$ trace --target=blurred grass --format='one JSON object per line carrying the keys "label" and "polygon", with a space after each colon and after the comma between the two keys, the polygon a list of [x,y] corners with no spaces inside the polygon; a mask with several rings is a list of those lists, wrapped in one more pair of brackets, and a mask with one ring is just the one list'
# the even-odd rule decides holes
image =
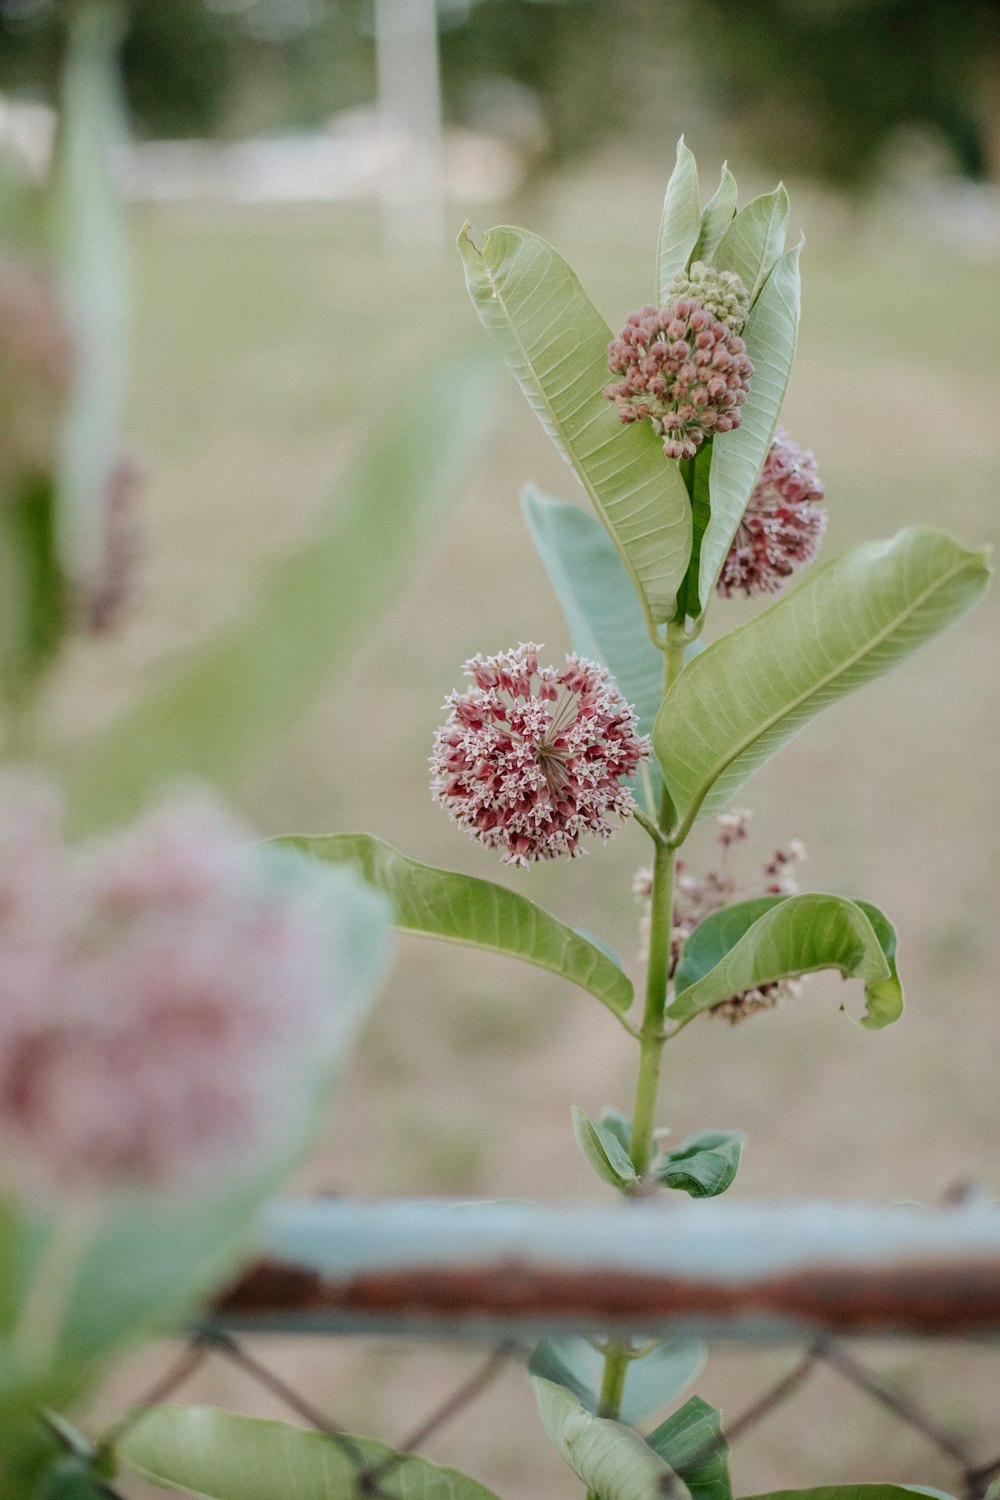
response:
{"label": "blurred grass", "polygon": [[[933,1201],[958,1177],[999,1190],[1000,1117],[996,1106],[1000,708],[996,695],[997,593],[970,621],[895,676],[832,710],[749,787],[756,854],[801,835],[811,852],[805,882],[877,900],[897,922],[909,1010],[898,1028],[870,1037],[838,1015],[839,982],[814,979],[795,1008],[733,1029],[709,1022],[690,1029],[668,1063],[662,1116],[678,1131],[742,1125],[750,1140],[736,1192],[763,1197],[818,1195]],[[150,459],[146,572],[140,606],[129,628],[109,647],[77,646],[54,693],[49,733],[72,741],[104,724],[127,698],[253,596],[269,562],[305,537],[366,429],[387,422],[430,357],[477,333],[457,258],[386,257],[369,209],[224,210],[193,207],[138,215],[139,314],[133,423]],[[428,798],[426,760],[440,705],[467,655],[534,638],[556,655],[566,647],[563,626],[519,517],[518,492],[525,479],[572,499],[576,486],[508,379],[501,386],[495,440],[463,497],[432,534],[388,617],[244,790],[243,805],[263,832],[369,829],[420,858],[507,881],[632,955],[638,940],[628,881],[647,853],[636,828],[577,864],[510,875],[456,830]],[[826,555],[913,521],[939,525],[978,545],[995,536],[1000,452],[997,264],[891,235],[885,221],[793,192],[793,228],[806,227],[803,331],[784,422],[817,455],[830,495]],[[357,1193],[467,1193],[567,1199],[602,1196],[571,1141],[568,1106],[630,1105],[632,1060],[624,1036],[589,997],[501,959],[407,940],[323,1149],[302,1184]],[[568,255],[611,324],[649,297],[662,180],[611,157],[501,215],[546,233]],[[950,1477],[907,1432],[822,1376],[812,1394],[738,1448],[735,1466],[740,1490],[886,1477],[949,1486]],[[335,1354],[299,1342],[268,1354],[341,1419],[391,1440],[429,1407],[469,1357],[350,1344]],[[509,1500],[577,1493],[537,1433],[529,1398],[510,1373],[499,1413],[475,1412],[431,1443],[431,1455],[466,1465]],[[982,1433],[990,1403],[981,1354],[932,1351],[925,1364],[899,1348],[882,1357],[926,1394],[946,1389],[950,1413]],[[785,1357],[742,1352],[714,1359],[700,1389],[735,1413]],[[273,1409],[225,1373],[206,1377],[196,1394],[260,1411]],[[107,1402],[136,1394],[134,1369],[118,1379]],[[715,628],[744,617],[740,607],[717,606]],[[477,208],[475,231],[497,220]]]}

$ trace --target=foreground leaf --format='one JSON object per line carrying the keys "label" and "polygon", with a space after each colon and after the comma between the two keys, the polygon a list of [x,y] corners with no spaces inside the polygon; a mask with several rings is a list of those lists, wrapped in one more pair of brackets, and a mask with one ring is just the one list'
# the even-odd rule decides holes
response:
{"label": "foreground leaf", "polygon": [[601,1179],[624,1194],[632,1194],[638,1185],[639,1179],[627,1151],[622,1145],[614,1132],[604,1129],[589,1118],[584,1111],[573,1105],[571,1112],[574,1133],[583,1155]]}
{"label": "foreground leaf", "polygon": [[712,257],[712,264],[719,269],[735,272],[741,278],[753,305],[772,269],[783,251],[789,220],[789,199],[782,184],[772,192],[755,198],[736,214],[724,232]]}
{"label": "foreground leaf", "polygon": [[732,222],[736,212],[738,191],[735,179],[724,162],[719,185],[703,211],[699,236],[691,255],[692,262],[700,261],[711,264],[720,240]]}
{"label": "foreground leaf", "polygon": [[482,324],[492,336],[542,425],[575,471],[622,558],[651,627],[673,618],[677,590],[686,570],[691,538],[690,504],[677,464],[664,458],[661,442],[645,421],[623,426],[613,405],[602,394],[610,378],[606,357],[612,330],[590,302],[574,272],[549,244],[526,231],[504,226],[490,230],[478,250],[464,228],[459,240],[468,289]]}
{"label": "foreground leaf", "polygon": [[291,836],[279,841],[320,861],[357,866],[366,882],[390,898],[397,926],[404,930],[506,954],[560,975],[591,993],[616,1014],[625,1014],[634,998],[631,981],[603,950],[523,896],[491,882],[418,863],[377,838],[364,834],[344,834],[325,837]]}
{"label": "foreground leaf", "polygon": [[91,744],[69,779],[68,794],[76,828],[87,831],[132,816],[156,788],[180,777],[200,777],[222,787],[234,784],[276,737],[290,728],[363,630],[393,596],[400,577],[427,534],[429,518],[466,471],[484,429],[492,382],[481,363],[464,357],[427,372],[415,400],[399,409],[348,477],[318,537],[277,566],[244,616],[194,655],[175,675],[140,699]]}
{"label": "foreground leaf", "polygon": [[810,893],[793,896],[765,897],[733,905],[705,919],[689,937],[675,978],[676,998],[666,1011],[673,1020],[686,1020],[751,988],[827,968],[839,969],[844,978],[855,977],[865,980],[867,1013],[860,1024],[878,1030],[899,1018],[903,1005],[902,990],[895,969],[896,932],[879,910],[835,895]]}
{"label": "foreground leaf", "polygon": [[646,1441],[683,1479],[694,1500],[733,1500],[729,1472],[729,1448],[722,1431],[721,1413],[699,1397],[695,1396],[646,1437]]}
{"label": "foreground leaf", "polygon": [[665,1492],[680,1500],[689,1493],[675,1478],[672,1468],[630,1428],[612,1420],[595,1417],[564,1386],[534,1376],[532,1380],[542,1423],[555,1449],[588,1488],[603,1500],[661,1500]]}
{"label": "foreground leaf", "polygon": [[687,665],[669,693],[657,719],[653,740],[668,789],[684,825],[725,805],[752,774],[824,708],[893,668],[963,618],[980,599],[990,579],[986,553],[966,550],[943,533],[909,527],[891,540],[864,545],[830,562],[749,623],[718,640]]}
{"label": "foreground leaf", "polygon": [[[671,1338],[660,1343],[647,1354],[629,1363],[621,1407],[621,1421],[628,1425],[637,1424],[650,1414],[673,1400],[692,1384],[704,1367],[707,1349],[700,1341],[692,1338]],[[536,1347],[529,1365],[529,1372],[567,1388],[589,1412],[596,1415],[605,1359],[589,1340],[575,1335],[541,1341]]]}
{"label": "foreground leaf", "polygon": [[659,305],[663,306],[668,299],[670,284],[675,274],[686,266],[700,236],[702,225],[697,167],[694,156],[681,137],[677,145],[675,166],[666,189],[658,240],[657,270]]}
{"label": "foreground leaf", "polygon": [[701,545],[698,589],[702,609],[706,609],[771,443],[788,383],[796,346],[800,311],[799,245],[782,256],[773,267],[753,307],[743,335],[754,371],[740,427],[714,442],[710,483],[711,512]]}
{"label": "foreground leaf", "polygon": [[690,1136],[678,1147],[662,1153],[653,1166],[654,1176],[669,1188],[683,1191],[696,1198],[718,1196],[730,1186],[737,1173],[746,1139],[741,1131],[701,1131]]}
{"label": "foreground leaf", "polygon": [[[931,1494],[940,1496],[941,1492],[926,1489],[920,1486],[907,1486],[873,1483],[868,1484],[862,1483],[770,1492],[766,1494],[747,1497],[744,1500],[906,1500],[914,1494]],[[946,1495],[945,1500],[954,1500]]]}
{"label": "foreground leaf", "polygon": [[[140,1415],[116,1445],[119,1455],[145,1479],[212,1500],[323,1500],[356,1494],[361,1463],[372,1469],[396,1458],[392,1449],[372,1439],[349,1437],[342,1445],[325,1434],[278,1422],[246,1417],[211,1407],[158,1406]],[[409,1454],[394,1462],[379,1480],[379,1493],[407,1500],[496,1500],[494,1493],[461,1472]]]}

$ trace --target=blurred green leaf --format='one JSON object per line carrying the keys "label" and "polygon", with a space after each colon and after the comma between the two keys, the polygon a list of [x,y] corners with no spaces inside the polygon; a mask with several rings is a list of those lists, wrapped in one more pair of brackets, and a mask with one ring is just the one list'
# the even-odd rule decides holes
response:
{"label": "blurred green leaf", "polygon": [[182,776],[197,776],[220,786],[232,786],[272,741],[289,728],[368,626],[393,597],[416,549],[426,540],[434,512],[465,473],[483,436],[493,379],[480,361],[463,357],[414,376],[415,397],[403,405],[364,452],[341,490],[319,536],[275,568],[244,616],[198,652],[170,678],[132,706],[92,743],[67,783],[70,807],[77,828],[92,829],[132,816],[158,787]]}
{"label": "blurred green leaf", "polygon": [[55,654],[68,620],[67,592],[56,551],[54,492],[51,481],[38,479],[25,485],[19,494],[4,498],[0,506],[0,577],[4,582],[0,595],[0,694],[15,709],[29,699]]}
{"label": "blurred green leaf", "polygon": [[[875,1483],[826,1486],[795,1490],[782,1490],[743,1498],[746,1500],[903,1500],[915,1493],[941,1495],[940,1491],[930,1491],[920,1486],[905,1486]],[[946,1495],[945,1500],[954,1500]]]}
{"label": "blurred green leaf", "polygon": [[542,1423],[555,1449],[588,1488],[604,1500],[661,1500],[665,1493],[684,1500],[689,1492],[675,1479],[673,1469],[643,1441],[633,1429],[615,1421],[596,1417],[586,1410],[572,1393],[560,1384],[536,1376],[532,1379]]}
{"label": "blurred green leaf", "polygon": [[379,1479],[379,1493],[404,1500],[497,1500],[493,1493],[468,1476],[413,1455],[397,1456],[384,1443],[352,1436],[340,1443],[324,1433],[279,1422],[252,1418],[209,1407],[159,1406],[141,1415],[116,1445],[118,1453],[143,1478],[213,1500],[324,1500],[356,1494],[360,1462],[372,1470],[387,1462],[391,1465]]}
{"label": "blurred green leaf", "polygon": [[120,448],[127,393],[128,260],[123,212],[114,177],[114,154],[125,136],[119,92],[118,52],[124,23],[120,7],[105,0],[87,0],[70,8],[54,181],[54,206],[65,315],[74,346],[73,377],[64,433],[58,496],[60,557],[66,574],[77,580],[98,575],[103,561],[104,510]]}
{"label": "blurred green leaf", "polygon": [[738,191],[735,179],[724,162],[721,172],[720,183],[702,214],[699,236],[691,255],[692,262],[711,263],[719,242],[731,224],[736,212]]}
{"label": "blurred green leaf", "polygon": [[627,1152],[630,1146],[632,1123],[630,1118],[620,1110],[613,1106],[604,1106],[600,1111],[598,1123],[602,1129],[611,1133]]}
{"label": "blurred green leaf", "polygon": [[[835,895],[810,893],[801,895],[766,897],[735,904],[706,918],[689,936],[675,978],[676,998],[666,1011],[673,1020],[684,1020],[754,987],[828,968],[839,969],[844,978],[855,977],[865,980],[867,1013],[860,1024],[878,1030],[899,1018],[904,1001],[895,968],[895,933],[882,913]],[[878,920],[878,932],[872,922],[869,912]]]}
{"label": "blurred green leaf", "polygon": [[364,833],[326,836],[290,836],[279,841],[320,861],[357,867],[367,883],[390,898],[396,925],[403,930],[507,954],[555,973],[585,989],[619,1016],[628,1010],[634,996],[631,981],[601,949],[522,895],[483,879],[428,866],[411,859],[383,841]]}
{"label": "blurred green leaf", "polygon": [[574,469],[623,560],[651,626],[673,618],[677,590],[687,567],[691,535],[690,504],[677,465],[664,457],[662,445],[647,422],[622,425],[615,409],[602,393],[610,378],[607,353],[611,330],[589,300],[574,272],[548,243],[524,230],[503,226],[488,231],[480,250],[473,244],[466,225],[459,238],[468,289],[483,326],[490,333],[545,430]]}
{"label": "blurred green leaf", "polygon": [[675,274],[686,266],[701,233],[702,225],[697,168],[695,158],[681,137],[677,145],[675,166],[667,185],[659,230],[657,257],[657,277],[659,305],[663,306],[669,298],[669,286]]}
{"label": "blurred green leaf", "polygon": [[968,551],[943,533],[909,527],[890,540],[863,545],[823,566],[747,624],[721,638],[686,665],[661,707],[654,731],[654,746],[669,791],[684,825],[725,805],[761,765],[826,706],[892,669],[964,617],[983,595],[989,579],[987,553]]}
{"label": "blurred green leaf", "polygon": [[702,610],[707,607],[770,445],[787,387],[796,346],[800,309],[799,245],[780,257],[770,273],[752,309],[743,336],[754,371],[740,427],[714,441],[709,486],[711,509],[701,546],[698,589]]}
{"label": "blurred green leaf", "polygon": [[788,227],[790,207],[786,190],[780,184],[773,192],[757,197],[738,212],[723,234],[712,257],[712,264],[719,269],[735,272],[742,280],[749,294],[752,306],[783,250]]}
{"label": "blurred green leaf", "polygon": [[[705,1365],[706,1348],[698,1339],[682,1338],[665,1339],[644,1355],[629,1362],[622,1401],[621,1422],[633,1426],[675,1398],[695,1380]],[[557,1383],[572,1393],[587,1411],[597,1414],[605,1358],[588,1339],[575,1336],[542,1340],[535,1348],[529,1366],[530,1374]]]}
{"label": "blurred green leaf", "polygon": [[669,1188],[683,1191],[696,1198],[719,1196],[730,1186],[737,1173],[746,1139],[745,1134],[739,1131],[700,1131],[685,1139],[679,1147],[662,1153],[655,1162],[652,1170],[655,1177]]}
{"label": "blurred green leaf", "polygon": [[584,1156],[601,1179],[621,1192],[627,1194],[634,1192],[639,1180],[628,1153],[614,1132],[599,1127],[578,1106],[573,1106],[571,1112],[572,1123],[575,1136]]}
{"label": "blurred green leaf", "polygon": [[721,1412],[695,1395],[646,1437],[646,1441],[683,1479],[694,1500],[733,1500],[729,1472],[729,1447],[722,1433]]}

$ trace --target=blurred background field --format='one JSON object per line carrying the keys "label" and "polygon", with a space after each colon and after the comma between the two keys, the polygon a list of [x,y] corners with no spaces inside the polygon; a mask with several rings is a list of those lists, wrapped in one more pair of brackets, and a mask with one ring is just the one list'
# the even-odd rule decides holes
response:
{"label": "blurred background field", "polygon": [[[885,683],[833,708],[752,782],[749,869],[794,835],[809,849],[803,883],[881,901],[898,926],[909,1010],[899,1027],[871,1036],[849,1025],[837,1008],[858,998],[830,977],[813,978],[795,1005],[734,1028],[710,1020],[690,1029],[667,1061],[664,1113],[679,1136],[703,1127],[744,1127],[750,1140],[734,1193],[753,1198],[815,1196],[932,1202],[960,1182],[998,1191],[1000,720],[997,691],[998,599],[995,593],[967,623]],[[785,170],[773,121],[760,102],[735,111],[716,79],[687,71],[653,131],[648,97],[630,125],[621,108],[622,43],[612,57],[619,93],[592,97],[574,135],[567,104],[527,153],[518,190],[490,203],[488,179],[447,204],[448,231],[514,221],[546,235],[568,257],[612,326],[652,295],[652,250],[676,133],[685,128],[709,191],[725,153],[746,198],[784,171],[792,196],[792,234],[805,230],[803,327],[783,423],[816,454],[829,492],[825,556],[914,522],[942,526],[972,545],[995,540],[1000,464],[1000,231],[994,228],[995,121],[977,94],[978,155],[964,126],[912,120],[903,103],[873,162],[860,136],[841,163],[800,151]],[[308,535],[349,461],[447,353],[489,358],[452,250],[388,245],[372,193],[339,203],[148,202],[132,210],[136,300],[131,430],[146,458],[145,563],[134,613],[114,642],[76,643],[59,670],[45,730],[61,759],[253,598],[270,565]],[[519,515],[521,484],[583,499],[498,361],[493,431],[461,491],[442,506],[389,613],[240,790],[238,801],[262,832],[370,830],[422,860],[505,881],[634,956],[639,922],[629,883],[647,848],[636,827],[574,864],[513,875],[459,833],[428,798],[426,760],[442,703],[467,655],[536,639],[556,658],[568,645],[564,624]],[[406,939],[303,1189],[344,1193],[593,1199],[602,1195],[571,1139],[569,1106],[629,1105],[632,1082],[624,1038],[600,1007],[554,979],[467,951]],[[881,1478],[948,1485],[915,1436],[821,1376],[806,1394],[736,1451],[738,1490]],[[397,1438],[475,1359],[469,1351],[297,1342],[269,1349],[269,1361],[355,1430]],[[492,1408],[484,1405],[435,1438],[430,1455],[466,1468],[509,1500],[576,1494],[579,1485],[548,1450],[525,1385],[510,1371]],[[884,1349],[877,1356],[907,1390],[933,1391],[957,1427],[996,1438],[996,1362],[988,1352]],[[733,1414],[792,1356],[719,1351],[698,1388]],[[544,12],[566,60],[578,48],[595,87],[591,6],[507,6],[508,53],[529,11]],[[348,66],[331,43],[329,75],[283,51],[270,60],[315,93],[321,77],[351,78],[359,104],[371,96],[370,56]],[[259,1412],[272,1409],[225,1371],[204,1376],[194,1395]],[[545,77],[503,55],[483,76],[509,76],[545,123]],[[147,1355],[115,1377],[103,1403],[109,1411],[133,1398],[156,1361]],[[250,122],[259,129],[288,92],[264,71]],[[619,8],[636,56],[649,34],[648,6]],[[719,601],[708,634],[744,612]],[[780,114],[788,139],[810,104]],[[239,110],[212,127],[237,132]],[[635,86],[659,86],[647,65]]]}

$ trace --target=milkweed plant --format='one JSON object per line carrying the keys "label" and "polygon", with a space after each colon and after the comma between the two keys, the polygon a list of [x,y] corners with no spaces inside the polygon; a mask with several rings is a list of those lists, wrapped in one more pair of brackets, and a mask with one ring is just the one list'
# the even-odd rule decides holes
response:
{"label": "milkweed plant", "polygon": [[[116,233],[113,194],[98,170],[113,98],[114,8],[84,4],[73,10],[55,199],[71,256],[49,277],[6,249],[0,262],[0,353],[5,379],[0,462],[0,688],[8,746],[0,808],[0,1500],[111,1495],[117,1465],[201,1496],[243,1500],[250,1470],[268,1498],[349,1493],[345,1454],[296,1427],[156,1406],[90,1442],[57,1413],[81,1402],[113,1355],[182,1320],[240,1264],[260,1205],[279,1187],[311,1139],[336,1070],[384,969],[387,925],[493,949],[566,978],[592,993],[635,1044],[635,1099],[594,1119],[574,1109],[575,1137],[598,1178],[624,1198],[722,1194],[737,1173],[743,1136],[711,1125],[674,1146],[657,1100],[662,1056],[691,1024],[715,1014],[736,1022],[790,998],[808,973],[830,968],[859,983],[862,1027],[884,1028],[902,1011],[894,928],[870,901],[797,890],[798,844],[773,851],[751,892],[736,886],[729,853],[748,836],[748,813],[732,805],[753,773],[826,706],[892,668],[967,614],[987,587],[987,560],[940,533],[913,527],[806,571],[824,535],[824,488],[814,456],[778,424],[797,339],[800,247],[784,249],[789,205],[782,187],[739,208],[730,172],[702,210],[695,161],[682,141],[665,197],[653,294],[611,332],[560,255],[534,234],[507,227],[458,242],[478,318],[583,488],[592,510],[527,491],[525,518],[568,620],[575,650],[562,660],[525,641],[468,660],[431,748],[431,796],[462,830],[512,868],[507,884],[431,868],[364,833],[260,841],[205,785],[157,790],[168,771],[223,775],[219,747],[262,735],[262,689],[277,693],[282,721],[343,642],[332,579],[374,535],[407,545],[406,507],[383,513],[424,441],[427,489],[451,483],[475,421],[454,423],[466,394],[447,383],[399,423],[354,482],[341,532],[326,532],[278,578],[262,613],[103,741],[64,784],[40,767],[32,710],[50,661],[73,630],[107,630],[128,596],[136,467],[117,441],[123,378],[114,365]],[[719,1415],[695,1395],[644,1438],[633,1425],[687,1388],[702,1362],[691,1341],[544,1340],[530,1362],[543,1426],[595,1498],[641,1500],[669,1478],[697,1500],[730,1500]],[[516,888],[521,870],[539,860],[575,861],[566,879],[587,878],[575,857],[631,822],[646,848],[635,882],[645,949],[643,998],[609,948],[550,915]],[[407,1495],[492,1500],[479,1482],[410,1455],[396,1477]],[[291,640],[305,617],[326,643],[289,696],[288,662],[262,659],[261,640]],[[751,622],[701,645],[707,616],[736,595],[768,600]],[[716,819],[717,867],[697,872],[682,852],[697,821]],[[378,1465],[388,1451],[370,1439],[350,1439],[353,1453]]]}

